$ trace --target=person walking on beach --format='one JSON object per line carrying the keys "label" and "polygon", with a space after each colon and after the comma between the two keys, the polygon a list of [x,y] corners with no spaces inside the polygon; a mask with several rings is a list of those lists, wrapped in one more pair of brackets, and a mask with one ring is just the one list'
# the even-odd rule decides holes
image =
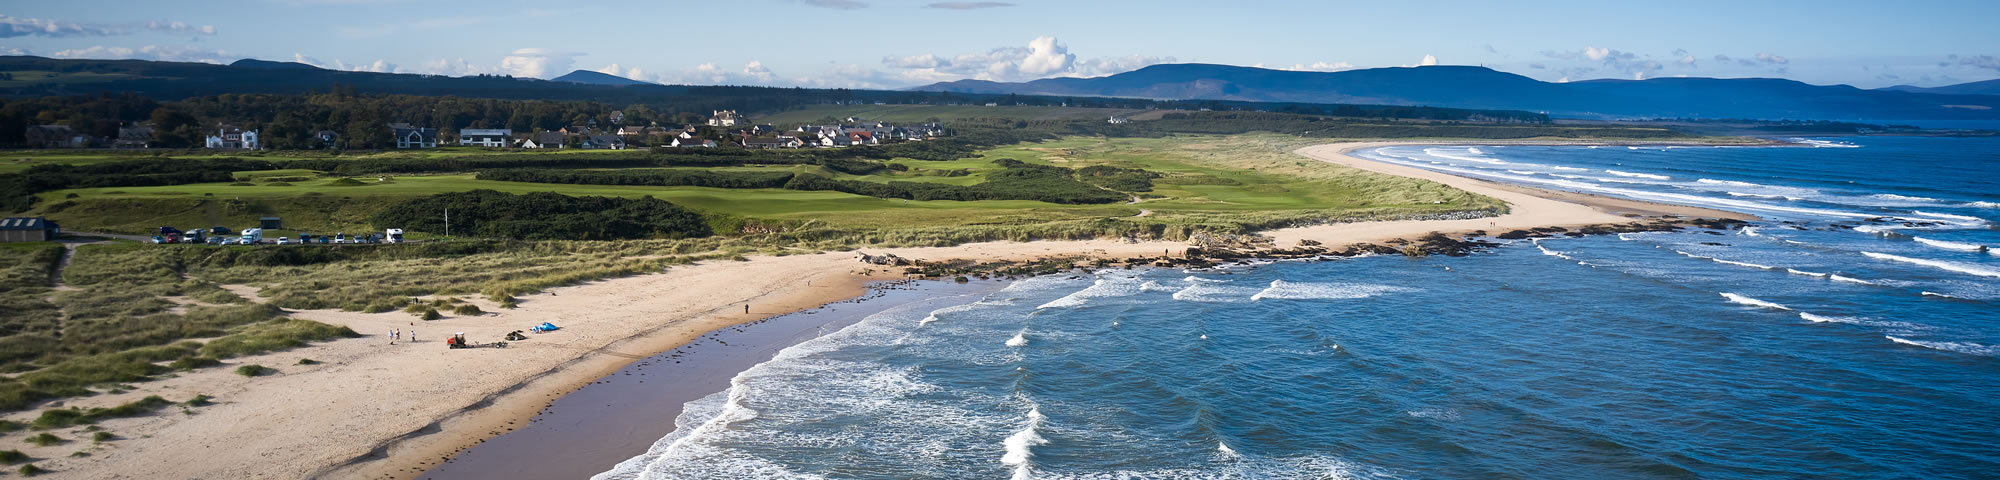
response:
{"label": "person walking on beach", "polygon": [[744,305],[744,311],[745,315],[750,313],[750,308],[748,304]]}

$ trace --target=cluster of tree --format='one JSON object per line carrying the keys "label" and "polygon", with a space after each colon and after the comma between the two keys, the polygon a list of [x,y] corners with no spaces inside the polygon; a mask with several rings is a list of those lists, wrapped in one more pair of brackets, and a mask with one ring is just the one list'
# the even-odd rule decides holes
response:
{"label": "cluster of tree", "polygon": [[[964,186],[923,182],[879,182],[859,180],[838,180],[821,175],[785,172],[729,172],[686,170],[609,171],[587,170],[521,169],[483,171],[476,177],[483,180],[598,185],[693,186],[721,188],[777,188],[812,191],[834,191],[875,197],[917,200],[1032,200],[1063,204],[1101,204],[1129,200],[1128,195],[1079,181],[1080,172],[1068,168],[1030,164],[1010,159],[1001,159],[994,162],[1006,168],[990,174],[986,181],[976,185]],[[1148,175],[1144,188],[1150,189],[1151,173],[1132,169],[1114,169],[1123,171],[1112,176],[1091,178],[1114,178],[1118,175]]]}
{"label": "cluster of tree", "polygon": [[410,200],[394,205],[371,218],[372,223],[381,228],[401,228],[430,232],[447,232],[442,213],[447,209],[451,210],[449,229],[454,235],[531,240],[598,240],[707,237],[714,232],[702,216],[672,203],[648,196],[636,199],[590,196],[574,197],[548,192],[517,195],[490,190],[475,190],[466,192],[440,194]]}
{"label": "cluster of tree", "polygon": [[1115,190],[1129,192],[1147,192],[1152,190],[1153,186],[1152,180],[1161,176],[1157,173],[1141,169],[1115,167],[1106,165],[1097,165],[1077,169],[1076,174],[1079,179],[1100,187]]}
{"label": "cluster of tree", "polygon": [[274,169],[274,165],[266,161],[224,158],[220,159],[167,161],[151,160],[133,160],[77,165],[53,164],[36,165],[20,173],[0,174],[0,210],[18,212],[31,208],[38,200],[35,194],[59,189],[174,185],[196,183],[231,182],[235,171]]}
{"label": "cluster of tree", "polygon": [[690,186],[735,189],[782,188],[794,177],[792,172],[736,172],[680,169],[660,170],[569,170],[547,169],[501,169],[478,172],[476,178],[482,180],[566,184],[636,186]]}

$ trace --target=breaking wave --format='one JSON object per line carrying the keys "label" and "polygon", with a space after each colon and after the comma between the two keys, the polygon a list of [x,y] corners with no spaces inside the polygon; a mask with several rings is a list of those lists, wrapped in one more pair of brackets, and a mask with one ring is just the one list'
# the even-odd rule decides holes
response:
{"label": "breaking wave", "polygon": [[1269,287],[1251,296],[1252,301],[1271,299],[1319,300],[1368,298],[1380,294],[1413,291],[1413,289],[1395,286],[1351,283],[1312,283],[1288,282],[1281,280],[1273,280]]}
{"label": "breaking wave", "polygon": [[1779,304],[1725,292],[1719,294],[1731,303],[1741,304],[1742,305],[1791,311],[1793,309]]}
{"label": "breaking wave", "polygon": [[1662,175],[1641,173],[1627,172],[1607,169],[1605,172],[1613,175],[1625,177],[1650,179],[1657,180],[1668,180],[1672,177]]}
{"label": "breaking wave", "polygon": [[2000,278],[2000,271],[1976,265],[1948,261],[1907,257],[1882,253],[1864,251],[1863,254],[1869,257],[1879,259],[1925,266],[1950,271],[1978,276]]}
{"label": "breaking wave", "polygon": [[1967,342],[1931,341],[1922,341],[1893,336],[1885,335],[1885,338],[1896,343],[1958,353],[1983,356],[1993,356],[2000,352],[2000,348],[1993,346]]}

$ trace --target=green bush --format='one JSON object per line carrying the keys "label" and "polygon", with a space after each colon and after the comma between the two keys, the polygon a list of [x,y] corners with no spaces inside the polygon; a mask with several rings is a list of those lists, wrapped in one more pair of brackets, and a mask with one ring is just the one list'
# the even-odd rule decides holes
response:
{"label": "green bush", "polygon": [[259,376],[274,372],[274,370],[258,365],[253,364],[240,366],[235,372],[240,375],[251,377]]}
{"label": "green bush", "polygon": [[16,449],[0,451],[0,462],[9,465],[18,464],[28,460],[28,456]]}
{"label": "green bush", "polygon": [[648,197],[633,199],[589,196],[575,197],[548,192],[517,195],[490,190],[474,190],[412,199],[395,205],[372,217],[373,224],[382,228],[405,228],[415,231],[442,232],[447,229],[436,212],[448,208],[461,213],[453,216],[450,230],[472,236],[540,240],[568,239],[597,240],[648,238],[693,238],[710,236],[712,232],[701,215],[666,201]]}
{"label": "green bush", "polygon": [[92,441],[98,443],[115,440],[117,437],[109,432],[99,431],[92,434]]}
{"label": "green bush", "polygon": [[459,305],[452,310],[455,315],[464,316],[475,316],[484,313],[480,308],[474,305],[468,303]]}
{"label": "green bush", "polygon": [[322,363],[316,360],[308,358],[302,358],[296,363],[299,365],[314,365]]}
{"label": "green bush", "polygon": [[207,395],[198,395],[186,401],[180,404],[187,407],[197,407],[210,405],[213,398]]}
{"label": "green bush", "polygon": [[427,308],[421,317],[421,319],[426,321],[443,319],[443,317],[437,310],[433,309]]}
{"label": "green bush", "polygon": [[95,423],[104,419],[133,417],[151,413],[174,403],[157,396],[148,396],[143,399],[108,408],[92,408],[87,410],[75,408],[65,409],[47,410],[31,424],[34,429],[43,430]]}
{"label": "green bush", "polygon": [[177,359],[170,363],[168,367],[182,371],[190,371],[196,369],[222,365],[221,361],[215,358],[202,356],[190,356]]}
{"label": "green bush", "polygon": [[66,443],[68,441],[47,432],[29,437],[24,442],[40,446],[48,446]]}
{"label": "green bush", "polygon": [[231,358],[290,349],[306,345],[310,342],[359,337],[359,334],[346,327],[331,325],[312,321],[286,318],[256,323],[237,328],[233,333],[211,341],[200,348],[203,355],[218,358]]}
{"label": "green bush", "polygon": [[26,464],[17,469],[17,474],[24,476],[35,476],[44,473],[48,473],[49,471],[40,467],[38,467],[32,464]]}

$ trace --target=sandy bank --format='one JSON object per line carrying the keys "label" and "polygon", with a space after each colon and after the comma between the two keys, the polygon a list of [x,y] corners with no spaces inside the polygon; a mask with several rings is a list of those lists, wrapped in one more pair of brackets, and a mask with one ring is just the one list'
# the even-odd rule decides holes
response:
{"label": "sandy bank", "polygon": [[[296,311],[293,316],[350,327],[366,336],[233,361],[230,367],[208,369],[141,385],[137,392],[73,400],[74,405],[105,406],[156,393],[178,401],[199,393],[217,397],[217,405],[195,409],[194,415],[177,412],[105,422],[105,427],[128,439],[94,448],[92,457],[66,458],[78,445],[25,449],[47,467],[81,478],[412,478],[467,447],[518,427],[549,402],[639,358],[674,349],[717,329],[858,296],[868,281],[901,278],[898,273],[856,262],[852,251],[719,262],[677,267],[662,273],[592,282],[521,297],[520,309],[502,311],[488,301],[472,301],[490,314],[425,322],[403,313]],[[1346,143],[1303,148],[1299,155],[1388,174],[1428,179],[1509,202],[1512,212],[1497,218],[1451,221],[1372,222],[1295,228],[1266,232],[1286,247],[1308,238],[1330,245],[1380,241],[1428,233],[1628,222],[1624,214],[1744,217],[1732,213],[1509,186],[1358,159],[1343,152],[1392,143]],[[862,249],[870,253],[887,252],[918,260],[1020,260],[1059,255],[1123,258],[1179,253],[1186,245],[1169,242],[1126,243],[1102,240],[972,244],[932,248]],[[546,320],[565,328],[503,349],[447,350],[440,339],[460,330],[475,342],[490,342]],[[278,374],[247,379],[230,373],[235,363],[276,367]],[[392,329],[415,331],[419,342],[390,344],[385,334]],[[300,358],[317,359],[318,365],[296,365]]]}

